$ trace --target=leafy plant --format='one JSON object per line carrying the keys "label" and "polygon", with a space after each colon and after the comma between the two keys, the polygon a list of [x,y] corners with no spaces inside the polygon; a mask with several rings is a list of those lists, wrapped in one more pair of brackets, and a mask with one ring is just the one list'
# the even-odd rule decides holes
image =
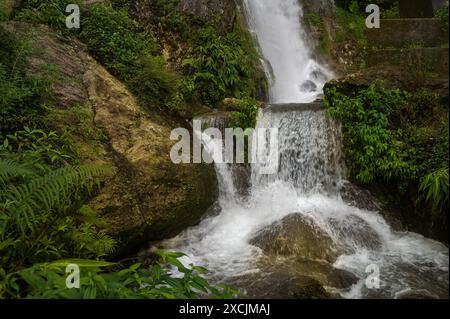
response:
{"label": "leafy plant", "polygon": [[82,202],[88,195],[94,191],[94,187],[98,185],[96,177],[111,173],[111,168],[92,164],[75,167],[67,166],[42,175],[31,168],[28,163],[20,163],[9,160],[0,159],[0,249],[1,253],[0,265],[7,265],[7,269],[45,260],[49,258],[60,258],[68,254],[87,257],[95,257],[108,255],[115,245],[115,241],[93,228],[91,224],[78,222],[74,213],[83,206]]}
{"label": "leafy plant", "polygon": [[232,117],[231,126],[235,128],[243,128],[241,129],[253,128],[255,127],[258,113],[257,103],[254,99],[248,98],[245,99],[241,100],[240,99],[237,105],[238,110],[232,113]]}
{"label": "leafy plant", "polygon": [[40,24],[46,24],[63,33],[68,33],[69,31],[66,26],[66,19],[65,10],[67,5],[80,3],[76,0],[26,0],[21,2],[21,9],[15,17],[16,21],[17,20]]}
{"label": "leafy plant", "polygon": [[448,173],[449,171],[448,166],[447,168],[443,168],[427,175],[423,178],[420,184],[419,191],[421,194],[421,199],[431,204],[434,213],[438,215],[447,204],[448,207],[449,191],[449,177]]}
{"label": "leafy plant", "polygon": [[356,42],[361,49],[364,49],[367,45],[367,39],[365,35],[366,28],[365,23],[365,18],[360,9],[359,5],[357,1],[351,1],[347,10],[340,7],[336,7],[336,16],[339,27],[338,31],[336,33],[336,42],[342,42],[352,40],[356,41]]}
{"label": "leafy plant", "polygon": [[254,95],[255,88],[252,80],[255,76],[253,62],[256,58],[256,54],[246,47],[247,40],[242,32],[238,30],[234,32],[223,35],[218,34],[216,25],[209,25],[200,29],[193,40],[193,51],[191,57],[187,58],[183,61],[183,65],[188,68],[190,75],[187,86],[191,95],[200,94],[200,100],[207,105],[213,105],[228,96],[233,96],[239,98]]}
{"label": "leafy plant", "polygon": [[130,17],[126,9],[115,9],[111,6],[100,4],[90,6],[86,18],[82,21],[83,27],[80,37],[87,45],[90,51],[114,74],[126,83],[132,92],[136,94],[144,106],[148,107],[157,106],[165,106],[174,93],[176,76],[166,68],[161,58],[157,56],[158,48],[155,42],[140,32],[138,24]]}
{"label": "leafy plant", "polygon": [[[35,265],[31,267],[10,275],[8,279],[11,293],[17,293],[13,287],[19,288],[21,283],[24,282],[28,285],[26,298],[39,298],[92,299],[97,298],[101,299],[120,298],[173,299],[220,298],[229,298],[235,296],[237,292],[229,287],[212,285],[201,276],[207,271],[204,267],[192,266],[186,267],[177,259],[184,254],[158,251],[159,261],[148,266],[144,266],[140,263],[125,267],[117,263],[113,263],[98,261],[70,259]],[[68,289],[66,285],[66,278],[65,269],[68,264],[75,264],[80,267],[80,289]],[[174,277],[172,272],[173,267],[182,275]]]}
{"label": "leafy plant", "polygon": [[341,121],[344,138],[344,146],[350,177],[361,183],[373,188],[392,204],[410,205],[408,209],[428,212],[431,206],[433,218],[446,216],[448,204],[448,149],[449,145],[448,126],[448,109],[442,107],[441,101],[437,95],[427,90],[419,90],[415,92],[409,92],[384,88],[381,82],[376,82],[366,88],[359,88],[350,92],[345,88],[338,85],[327,85],[325,89],[325,104],[329,111],[329,115]]}
{"label": "leafy plant", "polygon": [[346,152],[350,174],[362,183],[369,183],[377,179],[393,180],[415,175],[415,168],[407,160],[407,155],[404,151],[400,142],[395,140],[391,130],[389,119],[391,112],[405,102],[406,95],[398,90],[385,90],[380,83],[375,83],[368,88],[362,90],[353,98],[337,92],[336,88],[327,88],[325,93],[326,97],[326,104],[330,115],[342,121],[346,147]]}
{"label": "leafy plant", "polygon": [[0,25],[0,132],[0,139],[5,132],[20,129],[25,125],[30,125],[36,123],[38,116],[46,112],[45,103],[48,97],[49,93],[48,87],[49,83],[43,79],[28,74],[25,69],[28,62],[28,56],[32,50],[30,39],[26,38],[20,38],[4,27]]}
{"label": "leafy plant", "polygon": [[49,171],[52,168],[48,165],[55,167],[61,167],[73,161],[77,155],[77,151],[68,136],[64,135],[59,135],[53,131],[48,132],[38,129],[31,129],[25,126],[24,130],[17,131],[13,134],[7,134],[0,147],[0,153],[3,157],[26,163],[30,166],[43,172]]}
{"label": "leafy plant", "polygon": [[449,27],[449,8],[448,4],[436,10],[435,15],[435,17],[439,19],[442,23],[444,27],[444,29],[448,31]]}

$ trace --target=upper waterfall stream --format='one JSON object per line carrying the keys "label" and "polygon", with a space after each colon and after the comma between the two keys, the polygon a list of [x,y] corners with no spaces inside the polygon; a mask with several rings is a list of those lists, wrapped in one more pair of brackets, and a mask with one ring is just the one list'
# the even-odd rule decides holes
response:
{"label": "upper waterfall stream", "polygon": [[[301,21],[302,10],[298,0],[244,0],[246,17],[250,28],[257,39],[265,60],[267,74],[270,80],[270,107],[260,111],[256,127],[279,129],[279,167],[277,173],[270,175],[258,175],[258,165],[253,163],[249,175],[250,186],[247,192],[242,192],[237,184],[240,175],[236,173],[236,165],[216,164],[220,192],[218,204],[200,224],[163,243],[164,248],[185,252],[188,256],[184,261],[208,267],[212,280],[230,283],[248,291],[251,297],[285,297],[284,290],[296,289],[294,283],[304,281],[305,276],[315,278],[330,292],[346,298],[400,298],[416,294],[439,298],[448,297],[448,249],[445,245],[413,233],[394,231],[377,211],[365,204],[366,198],[359,198],[360,206],[345,199],[343,190],[352,186],[343,179],[345,169],[341,145],[340,125],[327,117],[324,109],[312,104],[307,108],[284,107],[279,103],[311,103],[321,96],[324,84],[333,74],[313,59]],[[374,287],[367,283],[374,270],[379,271],[380,287]],[[222,141],[209,140],[207,148],[213,148]]]}

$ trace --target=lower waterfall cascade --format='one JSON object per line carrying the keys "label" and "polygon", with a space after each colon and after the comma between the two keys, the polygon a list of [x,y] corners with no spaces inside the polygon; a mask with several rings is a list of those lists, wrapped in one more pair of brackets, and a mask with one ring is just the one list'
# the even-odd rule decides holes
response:
{"label": "lower waterfall cascade", "polygon": [[[345,178],[345,167],[340,124],[326,116],[326,110],[313,102],[321,97],[323,86],[332,76],[332,72],[313,59],[301,23],[302,8],[297,0],[244,0],[244,9],[250,30],[258,41],[265,62],[267,75],[270,81],[270,106],[259,111],[256,128],[277,128],[279,132],[278,172],[270,175],[260,175],[258,164],[252,164],[245,176],[236,175],[236,164],[215,164],[219,185],[218,203],[199,225],[189,228],[176,237],[162,242],[164,249],[184,252],[187,256],[181,259],[184,263],[204,266],[210,270],[209,277],[216,282],[230,283],[249,292],[250,297],[280,297],[275,290],[271,291],[271,281],[293,281],[304,276],[314,277],[331,293],[344,298],[402,298],[417,294],[434,298],[447,298],[449,251],[446,245],[411,232],[394,230],[376,209],[364,206],[365,198],[360,198],[361,205],[351,203],[345,198],[343,190],[352,186]],[[289,245],[290,241],[277,233],[285,220],[294,216],[308,225],[307,235],[299,234],[303,247],[287,248],[289,252],[274,254],[265,250],[266,242],[275,240]],[[350,285],[338,285],[330,277],[343,272],[353,279]],[[223,142],[204,136],[208,150]],[[367,280],[375,271],[380,284],[373,288]],[[248,178],[248,189],[245,193],[237,186],[242,178]],[[282,103],[292,103],[292,107],[282,109]]]}

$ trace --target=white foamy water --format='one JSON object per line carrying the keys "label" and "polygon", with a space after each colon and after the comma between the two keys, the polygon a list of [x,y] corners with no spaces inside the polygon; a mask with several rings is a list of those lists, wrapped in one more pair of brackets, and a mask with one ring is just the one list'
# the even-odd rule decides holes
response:
{"label": "white foamy water", "polygon": [[311,53],[306,42],[306,37],[300,23],[303,13],[301,8],[298,4],[298,0],[285,0],[281,1],[265,0],[245,0],[244,5],[250,29],[256,36],[266,62],[267,73],[271,81],[270,98],[273,103],[280,103],[301,102],[305,103],[314,101],[321,92],[325,83],[330,77],[331,73],[311,58]]}
{"label": "white foamy water", "polygon": [[[245,274],[258,274],[263,251],[249,243],[258,231],[293,213],[300,214],[313,221],[315,225],[328,235],[339,254],[333,266],[350,272],[358,278],[358,282],[347,289],[338,291],[344,298],[362,298],[366,297],[397,298],[416,293],[441,298],[448,296],[448,248],[442,244],[413,233],[393,231],[379,213],[350,206],[340,196],[341,187],[346,182],[342,177],[344,170],[340,126],[326,116],[324,110],[291,110],[276,112],[276,104],[268,109],[259,113],[257,128],[279,128],[279,169],[275,175],[259,175],[258,164],[252,165],[250,194],[245,197],[238,193],[231,166],[226,164],[216,164],[220,192],[219,201],[220,211],[202,221],[198,226],[190,228],[175,238],[165,241],[162,245],[168,249],[185,252],[188,256],[183,262],[202,265],[210,269],[212,280],[226,281]],[[331,73],[313,60],[307,46],[300,22],[301,9],[297,0],[245,0],[246,12],[250,26],[257,37],[267,64],[268,75],[272,80],[270,95],[272,102],[286,102],[307,103],[316,99],[322,92],[323,85]],[[367,270],[368,265],[376,265],[380,271],[380,288],[373,290],[366,287]],[[221,142],[206,137],[208,150],[212,150]],[[308,92],[302,89],[302,85],[313,81],[315,89]]]}

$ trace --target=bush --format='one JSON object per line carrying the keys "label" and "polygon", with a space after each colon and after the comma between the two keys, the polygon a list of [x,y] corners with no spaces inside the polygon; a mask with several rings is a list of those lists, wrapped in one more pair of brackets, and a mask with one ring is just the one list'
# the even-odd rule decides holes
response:
{"label": "bush", "polygon": [[385,89],[381,82],[376,82],[367,88],[358,89],[350,95],[338,92],[338,87],[329,85],[325,89],[325,104],[331,116],[341,121],[344,138],[344,146],[350,177],[360,183],[370,186],[379,185],[388,192],[387,197],[395,196],[398,204],[400,198],[413,198],[412,206],[414,207],[421,202],[430,206],[433,211],[433,217],[445,215],[445,209],[448,205],[448,149],[449,145],[448,126],[448,111],[443,108],[437,95],[424,90],[411,93],[403,91]]}
{"label": "bush", "polygon": [[440,213],[443,209],[448,208],[449,192],[449,177],[448,173],[449,171],[448,166],[447,168],[443,168],[427,175],[423,178],[420,184],[419,192],[421,193],[421,199],[431,204],[432,209],[435,219],[438,217],[442,217]]}
{"label": "bush", "polygon": [[395,140],[390,126],[389,117],[392,111],[404,103],[407,95],[397,90],[385,90],[380,83],[375,83],[368,88],[360,91],[355,97],[349,97],[340,93],[334,88],[327,88],[325,93],[327,106],[330,115],[340,120],[343,124],[343,129],[345,140],[345,146],[350,175],[354,177],[361,183],[369,183],[379,179],[389,180],[410,177],[415,174],[415,167],[410,165],[407,161],[407,155],[404,151],[400,142]]}
{"label": "bush", "polygon": [[257,102],[253,99],[249,98],[245,98],[247,99],[240,100],[237,106],[237,111],[232,113],[232,117],[231,126],[235,128],[241,128],[244,130],[248,128],[254,128],[256,124],[258,112]]}
{"label": "bush", "polygon": [[[236,290],[223,286],[217,287],[210,284],[202,276],[207,270],[197,266],[186,267],[177,259],[184,254],[165,252],[157,252],[158,258],[157,262],[147,266],[137,263],[127,267],[117,263],[87,260],[63,260],[50,263],[39,264],[23,270],[12,276],[8,277],[5,281],[12,295],[20,292],[19,297],[23,295],[28,298],[39,298],[52,299],[56,298],[77,299],[110,299],[127,298],[140,299],[144,298],[151,299],[185,299],[210,298],[230,298],[236,295]],[[65,269],[68,264],[77,264],[80,268],[80,289],[67,289]],[[183,276],[174,277],[168,267],[175,267]],[[20,291],[19,287],[25,282],[28,286],[26,291]]]}
{"label": "bush", "polygon": [[11,32],[0,26],[0,139],[8,132],[14,131],[23,128],[23,126],[36,124],[40,115],[46,113],[45,102],[49,96],[48,81],[42,78],[30,75],[26,72],[26,67],[31,49],[30,41],[27,39],[20,39]]}
{"label": "bush", "polygon": [[355,41],[362,50],[367,46],[367,39],[365,35],[366,29],[365,21],[365,17],[360,10],[357,1],[352,1],[349,5],[348,9],[343,9],[339,7],[336,10],[336,16],[339,27],[338,31],[336,33],[336,41],[340,43],[346,41]]}
{"label": "bush", "polygon": [[183,65],[187,67],[189,76],[188,85],[191,96],[199,95],[200,101],[208,105],[213,106],[226,97],[244,98],[255,94],[255,78],[254,63],[257,58],[256,52],[250,47],[252,43],[238,26],[237,24],[234,31],[225,35],[220,35],[217,25],[213,24],[202,28],[197,32],[195,37],[192,41],[193,52],[191,56],[183,61]]}
{"label": "bush", "polygon": [[449,27],[449,7],[450,6],[446,5],[436,11],[435,16],[437,18],[440,20],[444,27],[444,29],[448,31]]}
{"label": "bush", "polygon": [[66,26],[66,17],[65,10],[67,5],[79,3],[79,1],[75,0],[26,0],[21,2],[21,10],[15,17],[16,20],[40,24],[46,24],[63,33],[69,32]]}
{"label": "bush", "polygon": [[140,33],[137,23],[129,17],[126,9],[115,9],[109,5],[91,5],[87,17],[82,21],[83,27],[80,37],[87,45],[92,54],[98,58],[111,72],[126,83],[132,92],[136,94],[145,107],[156,106],[164,106],[171,98],[175,90],[175,75],[166,69],[160,57],[155,56],[159,46]]}

